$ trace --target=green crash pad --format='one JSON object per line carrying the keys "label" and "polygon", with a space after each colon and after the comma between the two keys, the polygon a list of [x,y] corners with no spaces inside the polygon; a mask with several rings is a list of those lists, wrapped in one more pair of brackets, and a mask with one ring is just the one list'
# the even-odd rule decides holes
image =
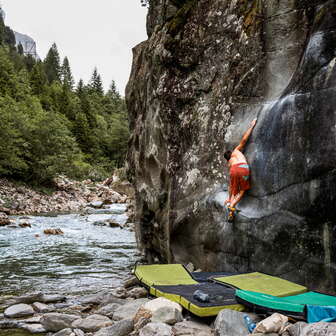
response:
{"label": "green crash pad", "polygon": [[291,316],[304,317],[305,315],[305,305],[330,306],[336,306],[336,297],[315,292],[309,292],[302,294],[284,297],[280,297],[249,291],[241,290],[237,290],[236,295],[237,301],[255,311],[267,313],[278,312],[293,315]]}
{"label": "green crash pad", "polygon": [[307,288],[289,281],[276,277],[256,272],[252,273],[242,274],[232,276],[215,278],[214,280],[225,285],[231,286],[235,288],[250,291],[267,294],[275,296],[281,297],[299,294],[306,292]]}

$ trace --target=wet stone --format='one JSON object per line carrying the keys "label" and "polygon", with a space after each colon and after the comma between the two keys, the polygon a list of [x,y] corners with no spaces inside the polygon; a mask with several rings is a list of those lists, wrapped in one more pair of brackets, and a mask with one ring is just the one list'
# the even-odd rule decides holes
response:
{"label": "wet stone", "polygon": [[24,304],[16,304],[18,305],[14,305],[6,309],[4,312],[5,317],[12,318],[22,317],[29,316],[34,314],[34,310],[30,305]]}
{"label": "wet stone", "polygon": [[86,332],[93,332],[97,331],[102,328],[112,325],[112,322],[108,317],[96,314],[92,315],[91,315],[86,318],[77,320],[72,323],[72,327],[80,329]]}
{"label": "wet stone", "polygon": [[97,310],[97,314],[103,315],[107,316],[111,318],[116,310],[121,306],[120,304],[116,303],[112,303],[105,306],[104,306]]}
{"label": "wet stone", "polygon": [[134,276],[133,276],[129,278],[124,281],[124,287],[127,288],[135,286],[139,284],[139,280]]}
{"label": "wet stone", "polygon": [[70,336],[72,334],[72,330],[71,328],[68,328],[64,329],[52,335],[55,336]]}
{"label": "wet stone", "polygon": [[40,301],[44,303],[52,303],[61,302],[66,300],[66,297],[62,295],[43,295],[41,299],[37,301]]}
{"label": "wet stone", "polygon": [[44,315],[43,315],[41,319],[41,323],[47,331],[54,331],[54,332],[71,327],[71,324],[76,320],[80,318],[79,316],[75,315],[64,314],[58,313],[48,313]]}
{"label": "wet stone", "polygon": [[96,333],[95,332],[94,336],[126,336],[130,334],[133,330],[134,325],[132,320],[128,319],[126,319],[115,323],[111,326],[100,330]]}
{"label": "wet stone", "polygon": [[113,315],[113,320],[118,321],[118,320],[129,319],[133,319],[137,312],[140,307],[144,304],[150,301],[147,299],[137,299],[135,300],[127,303],[116,310]]}
{"label": "wet stone", "polygon": [[140,330],[139,335],[140,336],[173,336],[173,331],[172,327],[166,324],[162,323],[150,323]]}
{"label": "wet stone", "polygon": [[32,323],[34,324],[23,324],[21,327],[21,329],[23,329],[33,334],[40,333],[45,333],[46,331],[46,329],[40,324]]}
{"label": "wet stone", "polygon": [[50,312],[52,309],[53,308],[45,304],[38,302],[33,303],[32,305],[35,310],[36,311],[42,313]]}

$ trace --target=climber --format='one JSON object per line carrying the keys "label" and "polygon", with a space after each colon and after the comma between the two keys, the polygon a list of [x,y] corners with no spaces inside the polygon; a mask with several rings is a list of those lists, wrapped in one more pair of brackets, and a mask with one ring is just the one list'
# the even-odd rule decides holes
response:
{"label": "climber", "polygon": [[233,151],[234,152],[229,151],[225,152],[224,156],[228,162],[230,173],[229,198],[225,201],[224,205],[228,206],[230,210],[234,211],[236,205],[242,198],[246,190],[250,189],[250,171],[249,166],[245,157],[242,152],[256,124],[257,120],[258,119],[254,119],[251,124],[249,128],[245,133],[240,143]]}

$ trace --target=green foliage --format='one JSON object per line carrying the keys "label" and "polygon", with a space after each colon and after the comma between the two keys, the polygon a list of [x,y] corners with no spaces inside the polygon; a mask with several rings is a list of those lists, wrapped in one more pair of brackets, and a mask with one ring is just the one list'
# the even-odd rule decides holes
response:
{"label": "green foliage", "polygon": [[101,96],[104,94],[104,91],[102,82],[100,74],[98,72],[97,68],[95,68],[92,75],[89,85],[89,86],[91,93],[95,93]]}
{"label": "green foliage", "polygon": [[12,47],[14,47],[16,43],[14,32],[7,26],[5,26],[3,17],[0,14],[0,44],[2,45],[6,45]]}
{"label": "green foliage", "polygon": [[54,43],[51,48],[50,48],[44,61],[45,70],[47,78],[49,83],[51,83],[54,81],[60,81],[61,77],[61,73],[60,58],[58,50],[56,44]]}
{"label": "green foliage", "polygon": [[72,178],[81,179],[88,177],[92,179],[101,179],[110,175],[113,169],[123,166],[129,133],[127,117],[124,99],[119,94],[113,80],[108,93],[104,93],[101,78],[96,68],[88,85],[80,80],[75,90],[69,59],[65,58],[61,67],[56,44],[51,47],[46,58],[43,62],[37,61],[30,56],[23,55],[22,47],[12,48],[12,41],[6,37],[6,28],[0,19],[0,40],[2,44],[0,48],[0,116],[1,120],[0,137],[0,175],[36,184],[47,184],[56,174],[64,174]]}
{"label": "green foliage", "polygon": [[74,86],[74,79],[71,70],[68,58],[66,57],[65,56],[61,69],[61,79],[63,86],[64,86],[68,89],[72,90]]}
{"label": "green foliage", "polygon": [[23,55],[24,54],[24,50],[22,45],[20,42],[18,46],[17,45],[17,50],[19,55]]}

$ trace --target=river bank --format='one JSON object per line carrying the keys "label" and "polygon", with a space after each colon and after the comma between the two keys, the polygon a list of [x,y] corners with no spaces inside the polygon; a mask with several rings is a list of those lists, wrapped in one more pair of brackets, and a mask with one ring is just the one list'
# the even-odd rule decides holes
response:
{"label": "river bank", "polygon": [[[133,265],[137,260],[139,253],[137,249],[134,232],[133,195],[129,182],[121,181],[114,177],[100,183],[90,181],[76,182],[63,177],[59,177],[54,181],[56,190],[50,195],[36,191],[26,186],[19,186],[4,179],[0,180],[0,220],[0,280],[1,286],[0,295],[29,293],[32,289],[52,293],[73,294],[77,292],[90,293],[104,289],[117,287]],[[36,213],[42,213],[45,215],[31,215]],[[69,199],[73,200],[67,205]]]}
{"label": "river bank", "polygon": [[257,329],[265,326],[264,332],[254,333],[254,335],[285,336],[335,335],[336,329],[335,324],[322,322],[308,324],[304,322],[288,322],[288,318],[278,314],[272,315],[273,324],[264,320],[265,316],[225,309],[221,311],[216,318],[201,319],[191,315],[178,304],[164,298],[150,298],[146,289],[140,287],[136,277],[130,277],[124,281],[123,285],[113,290],[98,292],[92,295],[65,296],[56,294],[50,295],[41,292],[17,296],[0,297],[0,336],[25,336],[30,334],[52,336],[215,336],[247,336],[251,333],[247,330],[246,317],[257,324]]}
{"label": "river bank", "polygon": [[27,185],[14,183],[5,179],[0,179],[0,213],[8,215],[26,215],[56,213],[73,213],[83,211],[90,203],[101,202],[101,206],[116,203],[124,203],[131,204],[133,200],[134,192],[132,187],[129,182],[120,180],[117,175],[102,182],[94,182],[90,180],[78,181],[71,180],[64,176],[58,176],[53,181],[53,186],[54,190],[48,194],[43,192],[37,191]]}

